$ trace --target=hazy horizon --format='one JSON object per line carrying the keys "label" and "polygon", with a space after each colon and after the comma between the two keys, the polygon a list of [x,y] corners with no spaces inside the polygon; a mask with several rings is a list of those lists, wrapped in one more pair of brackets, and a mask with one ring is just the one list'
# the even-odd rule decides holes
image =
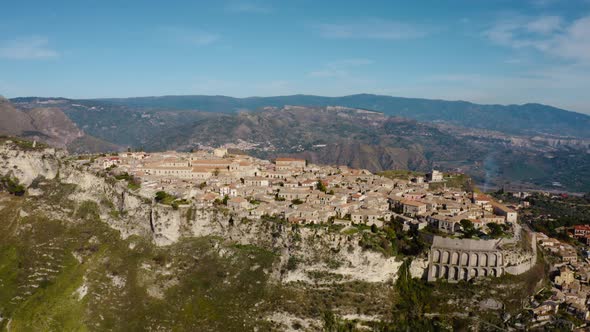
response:
{"label": "hazy horizon", "polygon": [[306,94],[326,96],[339,96],[363,93],[426,99],[461,100],[485,104],[512,104],[539,103],[590,114],[590,96],[585,92],[590,84],[590,2],[586,0],[466,1],[404,3],[393,1],[375,1],[370,4],[354,1],[328,1],[319,3],[305,0],[294,3],[258,0],[231,0],[205,4],[179,0],[160,6],[135,0],[122,5],[113,1],[65,2],[38,3],[26,1],[5,4],[6,13],[28,13],[24,15],[7,15],[0,24],[0,93],[10,98],[21,96],[66,96],[70,98],[115,98],[163,95],[224,95],[237,97]]}
{"label": "hazy horizon", "polygon": [[174,97],[207,96],[211,97],[214,96],[240,99],[257,98],[268,98],[285,97],[301,95],[310,96],[334,98],[338,98],[356,95],[371,95],[388,97],[412,99],[437,100],[451,102],[464,102],[482,105],[500,105],[504,106],[517,105],[521,106],[527,104],[540,104],[565,110],[590,116],[590,110],[586,112],[564,108],[554,105],[530,101],[532,102],[516,103],[481,103],[473,101],[460,99],[454,100],[448,99],[421,97],[411,97],[366,93],[358,93],[343,95],[327,95],[309,94],[297,93],[281,95],[251,96],[246,96],[242,97],[220,94],[195,94],[147,95],[116,97],[82,97],[78,98],[65,96],[7,96],[0,94],[0,96],[8,99],[23,98],[59,98],[75,100],[90,100],[113,99],[151,98]]}

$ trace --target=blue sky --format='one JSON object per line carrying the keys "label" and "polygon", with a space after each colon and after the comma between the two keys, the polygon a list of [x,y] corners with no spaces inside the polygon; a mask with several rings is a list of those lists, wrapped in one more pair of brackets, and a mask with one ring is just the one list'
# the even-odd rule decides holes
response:
{"label": "blue sky", "polygon": [[0,94],[8,97],[25,96],[59,96],[75,98],[197,94],[217,94],[241,97],[281,95],[298,93],[335,96],[359,93],[374,93],[398,96],[464,100],[483,103],[515,103],[540,102],[590,114],[590,0],[567,0],[373,1],[324,1],[302,0],[280,1],[239,0],[199,1],[110,1],[106,0],[38,1],[19,0],[5,3],[0,27]]}

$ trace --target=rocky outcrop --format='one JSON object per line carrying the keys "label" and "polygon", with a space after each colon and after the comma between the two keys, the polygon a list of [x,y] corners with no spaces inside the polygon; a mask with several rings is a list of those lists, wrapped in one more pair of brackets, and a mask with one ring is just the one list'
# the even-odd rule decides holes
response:
{"label": "rocky outcrop", "polygon": [[0,147],[0,175],[11,175],[19,179],[22,184],[29,186],[39,176],[50,179],[56,177],[60,168],[60,158],[66,154],[51,148],[46,148],[36,149],[28,151],[24,151],[17,146],[13,141],[7,140]]}
{"label": "rocky outcrop", "polygon": [[[175,243],[183,237],[216,236],[234,244],[251,245],[279,254],[278,264],[269,272],[275,280],[283,282],[301,282],[325,283],[359,280],[369,282],[389,282],[394,281],[401,263],[394,257],[386,257],[381,253],[365,250],[358,245],[361,234],[348,235],[330,230],[326,227],[308,227],[292,225],[278,220],[240,218],[222,207],[200,206],[195,202],[177,207],[155,203],[149,191],[132,191],[127,188],[127,183],[92,173],[62,151],[49,148],[42,148],[26,151],[9,142],[0,146],[1,174],[11,174],[30,190],[30,194],[41,198],[45,193],[33,182],[54,182],[56,187],[67,186],[73,189],[63,199],[80,206],[89,202],[97,208],[100,219],[119,232],[122,238],[137,235],[149,238],[158,246],[165,246]],[[65,220],[76,218],[73,210],[56,211],[48,205],[53,217]]]}

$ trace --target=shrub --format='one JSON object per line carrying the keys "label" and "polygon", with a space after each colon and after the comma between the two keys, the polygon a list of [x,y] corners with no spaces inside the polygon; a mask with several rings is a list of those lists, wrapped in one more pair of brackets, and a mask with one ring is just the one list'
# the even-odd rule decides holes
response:
{"label": "shrub", "polygon": [[17,178],[13,178],[7,175],[4,175],[0,180],[0,188],[2,188],[6,190],[11,194],[15,195],[16,196],[23,196],[26,190],[20,183],[19,185],[19,181]]}
{"label": "shrub", "polygon": [[295,199],[291,201],[292,204],[297,205],[303,204],[303,201],[299,199]]}
{"label": "shrub", "polygon": [[287,270],[292,271],[296,269],[299,261],[298,260],[295,256],[290,256],[287,262],[286,266]]}

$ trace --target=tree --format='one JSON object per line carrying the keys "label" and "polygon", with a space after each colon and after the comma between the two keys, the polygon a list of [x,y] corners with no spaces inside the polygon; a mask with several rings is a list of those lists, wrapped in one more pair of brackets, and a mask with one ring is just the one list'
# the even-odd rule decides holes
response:
{"label": "tree", "polygon": [[291,202],[292,204],[297,205],[303,204],[303,201],[297,198],[295,200],[294,198]]}
{"label": "tree", "polygon": [[155,198],[156,202],[161,202],[169,195],[166,192],[162,191],[157,191],[156,194]]}
{"label": "tree", "polygon": [[316,187],[316,189],[320,191],[325,192],[327,191],[327,188],[326,187],[320,179],[318,179]]}
{"label": "tree", "polygon": [[462,219],[460,222],[464,235],[465,238],[471,238],[476,232],[473,222],[467,219]]}
{"label": "tree", "polygon": [[26,190],[23,185],[19,184],[19,180],[17,178],[13,178],[7,175],[0,179],[0,189],[5,188],[9,193],[14,195],[17,196],[22,196],[24,195]]}
{"label": "tree", "polygon": [[504,234],[504,232],[502,228],[499,224],[495,223],[488,223],[487,226],[490,231],[490,232],[487,234],[493,238],[499,238],[503,236]]}

